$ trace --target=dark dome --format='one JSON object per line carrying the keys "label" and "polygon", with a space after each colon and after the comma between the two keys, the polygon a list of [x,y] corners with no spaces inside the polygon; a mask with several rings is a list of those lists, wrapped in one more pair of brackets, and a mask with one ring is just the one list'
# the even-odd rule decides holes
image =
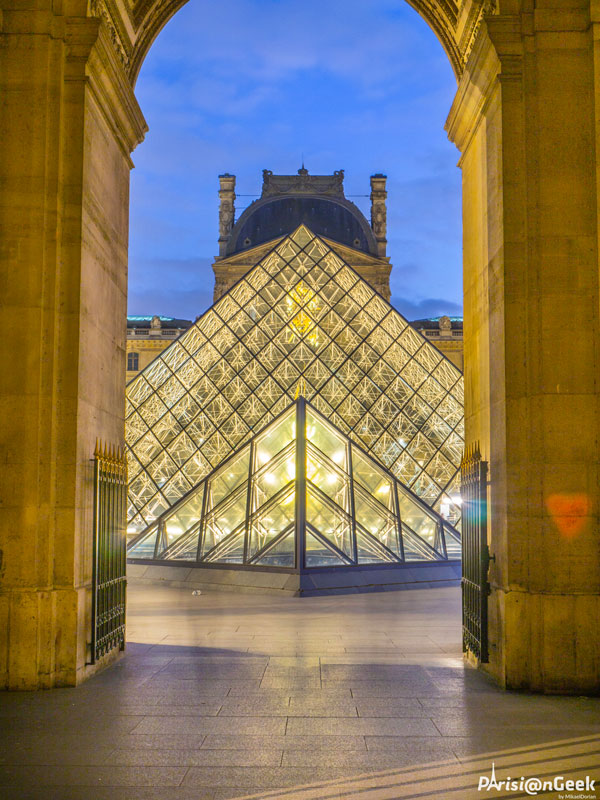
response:
{"label": "dark dome", "polygon": [[289,196],[256,201],[243,213],[233,229],[227,248],[228,255],[242,251],[291,233],[301,224],[305,224],[312,232],[353,248],[372,254],[377,254],[374,236],[366,220],[358,208],[349,202],[312,196]]}

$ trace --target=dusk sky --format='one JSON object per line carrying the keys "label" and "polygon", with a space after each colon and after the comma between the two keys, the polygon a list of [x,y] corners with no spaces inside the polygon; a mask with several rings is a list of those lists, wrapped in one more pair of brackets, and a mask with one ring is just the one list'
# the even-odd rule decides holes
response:
{"label": "dusk sky", "polygon": [[[435,35],[411,7],[398,0],[192,0],[166,26],[148,53],[135,90],[150,129],[145,140],[134,153],[131,192],[129,314],[159,314],[193,319],[211,304],[213,283],[211,264],[218,248],[218,173],[229,172],[237,176],[237,195],[259,195],[264,167],[282,175],[295,173],[303,161],[313,175],[345,169],[345,195],[369,195],[369,175],[380,171],[388,175],[388,253],[392,262],[392,303],[410,319],[462,312],[460,172],[456,165],[459,155],[442,129],[457,86],[449,63]],[[369,219],[369,197],[350,197],[363,211]],[[235,217],[255,198],[238,196]]]}

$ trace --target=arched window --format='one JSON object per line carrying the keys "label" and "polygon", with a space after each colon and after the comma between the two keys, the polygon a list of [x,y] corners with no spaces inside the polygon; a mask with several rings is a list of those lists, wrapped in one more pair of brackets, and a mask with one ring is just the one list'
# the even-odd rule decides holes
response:
{"label": "arched window", "polygon": [[135,352],[129,352],[127,355],[127,371],[139,371],[139,354]]}

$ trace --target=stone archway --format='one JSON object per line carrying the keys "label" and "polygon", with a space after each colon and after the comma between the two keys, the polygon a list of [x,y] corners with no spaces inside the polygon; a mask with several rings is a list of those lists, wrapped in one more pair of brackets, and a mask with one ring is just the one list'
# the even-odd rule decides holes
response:
{"label": "stone archway", "polygon": [[[490,547],[495,559],[491,571],[489,669],[503,685],[542,691],[597,692],[600,654],[599,403],[600,325],[598,279],[597,98],[600,78],[596,46],[598,23],[588,0],[543,3],[501,0],[495,8],[476,0],[458,5],[450,0],[419,0],[412,4],[439,36],[456,73],[459,88],[447,121],[448,134],[461,152],[463,187],[467,442],[477,441],[490,465]],[[38,0],[26,10],[13,0],[3,2],[0,92],[3,99],[0,221],[3,301],[2,461],[1,504],[3,515],[0,605],[0,665],[4,687],[34,688],[77,683],[91,672],[85,665],[89,613],[91,490],[88,468],[96,437],[119,443],[123,434],[123,388],[130,155],[147,128],[132,90],[138,70],[155,36],[182,4],[181,0]]]}

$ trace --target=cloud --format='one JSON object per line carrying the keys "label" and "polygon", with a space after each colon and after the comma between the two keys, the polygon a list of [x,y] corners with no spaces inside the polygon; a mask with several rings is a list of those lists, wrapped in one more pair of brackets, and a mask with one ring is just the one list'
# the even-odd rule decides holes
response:
{"label": "cloud", "polygon": [[439,298],[429,298],[418,300],[396,296],[392,296],[391,303],[404,317],[410,321],[446,315],[451,316],[461,316],[463,311],[462,306],[459,304],[450,300]]}
{"label": "cloud", "polygon": [[[298,169],[303,155],[311,174],[346,169],[345,191],[357,205],[369,218],[369,175],[379,171],[388,174],[388,254],[393,265],[392,290],[397,297],[420,298],[424,291],[457,301],[461,295],[461,248],[460,173],[456,168],[457,152],[442,128],[457,85],[436,36],[409,6],[392,0],[327,0],[222,0],[218,3],[190,3],[179,11],[154,43],[141,72],[136,91],[150,128],[145,142],[135,151],[131,187],[130,256],[130,292],[136,303],[159,303],[161,290],[169,304],[180,302],[188,315],[198,313],[194,292],[211,293],[213,279],[210,264],[217,251],[218,174],[228,171],[237,175],[237,216],[260,192],[263,167],[286,175]],[[163,313],[185,315],[174,306]]]}
{"label": "cloud", "polygon": [[207,310],[213,302],[213,296],[212,289],[182,290],[165,287],[167,288],[143,289],[135,289],[129,294],[128,303],[128,314],[151,315],[155,314],[177,318],[193,320]]}
{"label": "cloud", "polygon": [[211,265],[211,259],[205,258],[179,259],[150,258],[137,260],[130,264],[130,287],[128,299],[128,314],[159,314],[176,317],[192,319],[205,311],[212,303],[214,277]]}

